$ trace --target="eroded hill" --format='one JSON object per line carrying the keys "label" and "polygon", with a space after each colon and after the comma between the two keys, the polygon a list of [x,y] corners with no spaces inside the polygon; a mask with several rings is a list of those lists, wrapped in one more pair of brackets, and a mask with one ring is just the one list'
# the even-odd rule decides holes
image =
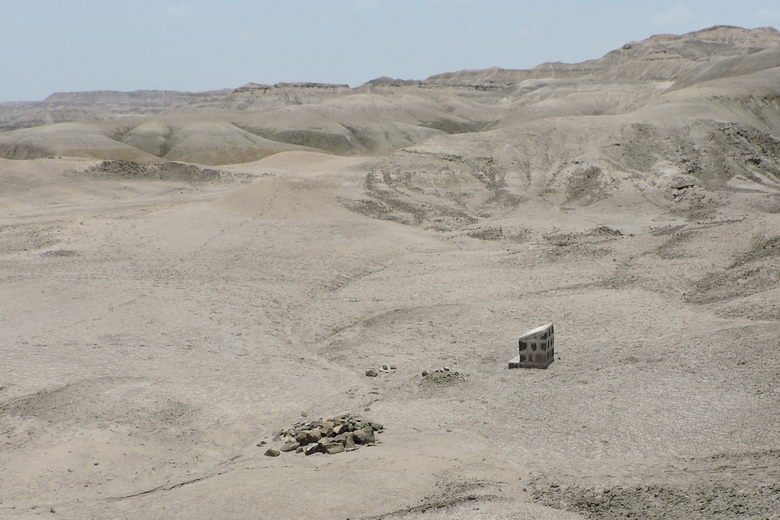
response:
{"label": "eroded hill", "polygon": [[[200,93],[183,93],[163,91],[60,93],[36,103],[7,103],[0,106],[0,156],[8,158],[33,158],[59,155],[151,161],[164,159],[216,164],[247,162],[284,150],[316,150],[345,155],[380,155],[448,135],[483,132],[499,128],[521,128],[532,120],[551,120],[548,126],[561,125],[554,118],[622,115],[645,111],[634,119],[663,118],[664,114],[649,114],[648,109],[709,88],[706,97],[720,100],[716,105],[698,107],[696,117],[728,120],[734,117],[716,109],[733,105],[760,113],[748,124],[777,133],[776,71],[780,52],[780,33],[770,28],[748,30],[732,27],[715,27],[681,36],[663,35],[627,44],[601,58],[577,64],[550,63],[528,70],[491,69],[440,74],[418,82],[380,78],[359,87],[310,83],[263,85],[251,83],[235,89]],[[754,89],[749,76],[763,77],[764,87],[760,94]],[[739,85],[713,84],[723,78],[744,78]],[[670,93],[684,91],[676,97]]]}

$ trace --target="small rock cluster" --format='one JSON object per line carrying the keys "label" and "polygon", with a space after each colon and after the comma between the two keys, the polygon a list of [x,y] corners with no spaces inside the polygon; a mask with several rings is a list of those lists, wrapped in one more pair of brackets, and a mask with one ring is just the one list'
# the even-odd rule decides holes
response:
{"label": "small rock cluster", "polygon": [[373,368],[366,370],[365,375],[368,377],[377,377],[380,372],[385,373],[390,373],[396,370],[397,367],[395,365],[391,365],[383,364],[379,368],[375,369]]}
{"label": "small rock cluster", "polygon": [[432,371],[423,370],[421,375],[422,375],[424,381],[436,383],[443,383],[458,380],[464,380],[465,378],[460,372],[451,370],[450,368],[445,366],[445,367],[438,368]]}
{"label": "small rock cluster", "polygon": [[308,421],[301,420],[291,428],[277,432],[274,440],[283,443],[279,449],[270,448],[265,452],[265,456],[278,456],[282,452],[292,452],[310,455],[317,453],[330,454],[335,454],[358,449],[362,445],[372,445],[376,443],[376,433],[385,430],[381,424],[371,422],[349,414],[345,414],[331,419]]}

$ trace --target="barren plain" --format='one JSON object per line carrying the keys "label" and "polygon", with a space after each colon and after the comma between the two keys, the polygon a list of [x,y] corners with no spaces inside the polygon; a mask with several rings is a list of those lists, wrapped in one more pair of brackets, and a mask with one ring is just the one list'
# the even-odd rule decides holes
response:
{"label": "barren plain", "polygon": [[[780,505],[780,34],[775,29],[712,28],[680,36],[658,35],[581,64],[546,64],[527,71],[491,69],[443,74],[419,82],[381,78],[360,87],[312,84],[248,85],[236,89],[196,94],[163,92],[57,94],[42,102],[0,105],[0,518],[145,519],[385,518],[389,519],[776,518]],[[279,431],[298,423],[347,413],[384,425],[374,444],[338,454],[265,453],[281,446]],[[522,331],[549,322],[556,324],[556,360],[547,370],[508,370]],[[422,377],[445,365],[456,377]]]}

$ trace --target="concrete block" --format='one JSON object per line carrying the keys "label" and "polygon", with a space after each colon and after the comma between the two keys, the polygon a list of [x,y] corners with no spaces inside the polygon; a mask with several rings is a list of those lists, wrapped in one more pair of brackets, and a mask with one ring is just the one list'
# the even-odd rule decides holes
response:
{"label": "concrete block", "polygon": [[518,344],[519,354],[510,360],[508,365],[510,369],[515,368],[535,368],[546,369],[554,360],[554,325],[550,323],[525,332],[519,339]]}

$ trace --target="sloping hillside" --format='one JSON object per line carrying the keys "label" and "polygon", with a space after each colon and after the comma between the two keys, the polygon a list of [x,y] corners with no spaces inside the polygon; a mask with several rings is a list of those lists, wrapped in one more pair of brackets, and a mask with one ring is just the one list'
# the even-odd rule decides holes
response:
{"label": "sloping hillside", "polygon": [[[0,157],[29,158],[56,155],[74,155],[92,157],[153,158],[218,164],[251,161],[282,150],[311,149],[344,155],[363,154],[379,155],[425,142],[434,137],[512,127],[551,118],[629,114],[664,103],[671,99],[665,92],[720,78],[743,76],[776,68],[779,61],[780,33],[770,28],[748,30],[731,27],[715,27],[681,36],[661,35],[625,45],[601,58],[577,64],[546,63],[528,71],[492,69],[441,74],[422,81],[405,81],[380,78],[357,88],[314,83],[265,85],[250,84],[231,90],[196,93],[142,91],[129,93],[107,92],[56,94],[41,103],[0,104]],[[72,126],[58,124],[76,122],[87,137],[75,147]],[[707,118],[703,111],[718,109],[711,104],[699,107],[697,118]]]}

